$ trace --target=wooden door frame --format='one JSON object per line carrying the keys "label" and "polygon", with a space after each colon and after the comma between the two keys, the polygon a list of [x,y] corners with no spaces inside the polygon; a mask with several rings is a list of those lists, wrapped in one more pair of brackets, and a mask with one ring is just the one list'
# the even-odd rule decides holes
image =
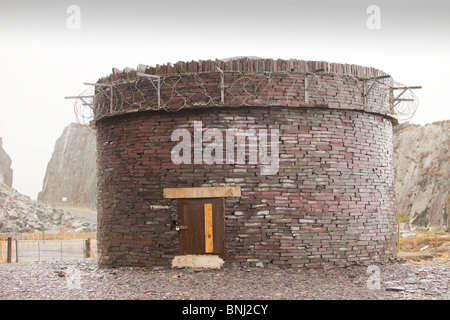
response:
{"label": "wooden door frame", "polygon": [[[209,198],[223,198],[223,229],[224,227],[223,236],[223,253],[219,254],[224,257],[225,253],[225,199],[227,197],[241,197],[241,187],[229,186],[225,186],[221,187],[203,187],[181,188],[163,188],[163,195],[164,199],[197,199],[201,200]],[[178,204],[178,211],[180,207]]]}

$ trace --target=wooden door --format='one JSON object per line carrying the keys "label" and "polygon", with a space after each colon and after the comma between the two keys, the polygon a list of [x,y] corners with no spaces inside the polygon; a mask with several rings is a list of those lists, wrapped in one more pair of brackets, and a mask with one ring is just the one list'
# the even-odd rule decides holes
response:
{"label": "wooden door", "polygon": [[224,198],[202,198],[200,199],[178,199],[178,220],[179,242],[180,254],[225,254],[225,225],[224,202]]}

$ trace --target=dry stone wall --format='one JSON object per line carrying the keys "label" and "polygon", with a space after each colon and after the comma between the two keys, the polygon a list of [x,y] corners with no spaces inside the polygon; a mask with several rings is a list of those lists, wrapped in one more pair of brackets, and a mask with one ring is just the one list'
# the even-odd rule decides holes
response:
{"label": "dry stone wall", "polygon": [[[99,79],[99,84],[106,85],[96,87],[96,111],[93,119],[98,120],[104,117],[147,110],[155,110],[178,111],[185,108],[206,108],[228,106],[234,107],[249,106],[285,106],[297,108],[302,106],[352,110],[361,110],[391,116],[395,113],[392,107],[390,90],[394,82],[390,76],[376,69],[352,65],[322,62],[296,60],[249,59],[182,62],[154,67],[140,66],[140,71],[127,68],[122,71],[114,68],[111,76]],[[385,77],[376,79],[373,77]]]}
{"label": "dry stone wall", "polygon": [[[389,102],[391,77],[373,83],[373,76],[386,76],[383,72],[372,68],[296,60],[263,60],[240,59],[228,61],[204,61],[150,68],[141,68],[140,72],[161,76],[157,78],[138,77],[134,70],[114,71],[110,77],[100,79],[98,83],[110,85],[97,88],[94,122],[97,134],[98,200],[98,247],[100,264],[104,266],[131,266],[167,265],[178,252],[177,200],[163,198],[163,188],[223,186],[241,186],[241,197],[225,197],[225,265],[254,265],[258,263],[313,268],[328,264],[340,266],[356,263],[380,261],[395,256],[396,240],[392,127],[395,122]],[[171,151],[178,142],[170,138],[176,129],[186,129],[194,136],[195,123],[200,123],[203,132],[209,128],[224,131],[234,129],[272,132],[278,129],[279,165],[276,174],[262,174],[260,167],[248,160],[242,164],[217,163],[177,164],[172,161]],[[203,141],[204,148],[212,141]],[[364,95],[370,87],[370,94]]]}
{"label": "dry stone wall", "polygon": [[[212,113],[208,110],[186,110],[175,113],[149,111],[105,119],[97,123],[99,182],[99,246],[100,262],[105,265],[136,265],[167,264],[178,251],[178,236],[175,228],[177,217],[176,200],[163,199],[163,188],[215,186],[231,185],[242,187],[241,198],[226,198],[226,260],[228,264],[254,264],[258,262],[288,265],[294,267],[307,266],[311,267],[329,263],[336,265],[346,265],[352,262],[375,261],[394,255],[395,246],[395,211],[393,198],[392,127],[390,120],[381,116],[355,111],[340,110],[245,107],[241,108],[223,108]],[[257,165],[176,165],[171,162],[170,151],[176,142],[171,141],[171,133],[181,126],[192,129],[193,121],[202,121],[205,126],[227,128],[245,127],[276,128],[280,129],[280,166],[277,175],[261,175]]]}

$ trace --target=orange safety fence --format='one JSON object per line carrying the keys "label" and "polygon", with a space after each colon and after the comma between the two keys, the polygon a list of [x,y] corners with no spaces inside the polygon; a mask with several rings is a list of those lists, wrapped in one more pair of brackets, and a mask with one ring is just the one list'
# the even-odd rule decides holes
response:
{"label": "orange safety fence", "polygon": [[415,231],[413,236],[402,238],[399,239],[399,245],[400,249],[399,252],[415,252],[426,251],[432,253],[436,256],[443,252],[447,252],[450,251],[450,235],[445,233],[435,233],[420,231]]}
{"label": "orange safety fence", "polygon": [[[59,232],[57,233],[24,233],[12,236],[12,240],[76,240],[83,239],[85,240],[89,238],[95,240],[97,236],[96,232]],[[6,241],[9,236],[0,235],[0,241]]]}
{"label": "orange safety fence", "polygon": [[0,263],[2,263],[6,262],[7,258],[7,242],[3,240],[0,240]]}

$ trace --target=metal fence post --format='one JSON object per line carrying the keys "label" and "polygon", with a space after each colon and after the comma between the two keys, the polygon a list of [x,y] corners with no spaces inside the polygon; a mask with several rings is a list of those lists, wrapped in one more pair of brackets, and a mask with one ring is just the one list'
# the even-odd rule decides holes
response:
{"label": "metal fence post", "polygon": [[438,255],[438,254],[437,247],[438,249],[437,242],[437,235],[435,235],[435,257],[439,256]]}
{"label": "metal fence post", "polygon": [[7,240],[7,263],[11,263],[12,261],[12,237],[8,237]]}
{"label": "metal fence post", "polygon": [[18,241],[16,238],[15,242],[16,256],[16,262],[17,264],[19,260],[18,256],[19,256],[18,250],[19,252],[18,247]]}

